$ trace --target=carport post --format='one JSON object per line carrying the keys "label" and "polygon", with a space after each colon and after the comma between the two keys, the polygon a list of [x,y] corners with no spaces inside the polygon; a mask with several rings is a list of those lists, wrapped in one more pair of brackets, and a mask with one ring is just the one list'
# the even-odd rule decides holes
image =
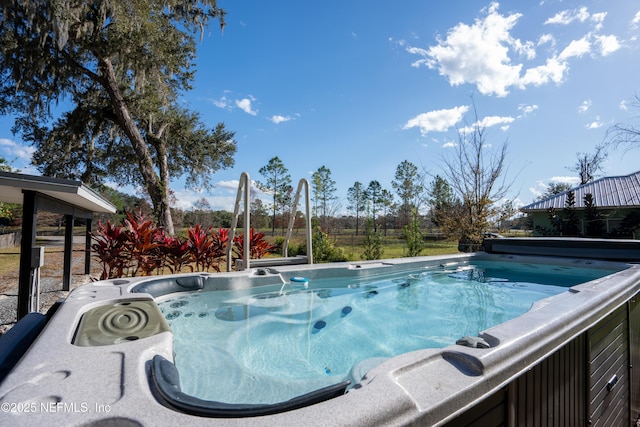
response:
{"label": "carport post", "polygon": [[72,259],[73,239],[73,235],[74,215],[67,214],[65,217],[65,233],[64,256],[63,280],[63,284],[62,291],[68,291],[70,290],[72,271]]}
{"label": "carport post", "polygon": [[89,275],[91,272],[90,266],[91,260],[91,240],[92,220],[89,216],[86,220],[85,246],[85,266],[84,271],[85,275]]}
{"label": "carport post", "polygon": [[30,303],[31,285],[33,278],[34,271],[31,267],[31,261],[32,249],[35,245],[35,237],[37,210],[36,203],[36,192],[33,191],[23,190],[23,215],[22,232],[20,256],[20,264],[18,298],[17,317],[17,321],[29,313],[30,307]]}

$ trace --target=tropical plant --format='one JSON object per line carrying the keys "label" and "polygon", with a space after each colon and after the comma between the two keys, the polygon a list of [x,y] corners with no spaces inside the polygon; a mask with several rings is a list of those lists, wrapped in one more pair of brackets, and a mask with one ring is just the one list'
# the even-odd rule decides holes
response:
{"label": "tropical plant", "polygon": [[97,228],[97,232],[90,236],[94,242],[90,247],[95,257],[102,267],[102,272],[100,276],[100,280],[123,277],[130,263],[130,259],[128,251],[128,241],[127,237],[123,232],[122,226],[114,225],[108,220],[106,224],[102,224],[99,220]]}
{"label": "tropical plant", "polygon": [[[261,232],[256,232],[252,227],[249,231],[250,257],[252,259],[260,259],[277,248],[269,244],[265,238],[265,234]],[[234,238],[234,247],[233,251],[238,259],[244,259],[245,234],[241,233]]]}
{"label": "tropical plant", "polygon": [[217,271],[220,271],[219,265],[225,253],[224,244],[220,238],[215,236],[210,226],[203,230],[198,223],[196,226],[189,228],[187,232],[186,247],[189,254],[191,263],[195,265],[195,271],[207,271],[211,268]]}
{"label": "tropical plant", "polygon": [[158,239],[159,231],[151,220],[145,220],[143,216],[138,216],[128,213],[126,218],[123,221],[123,233],[126,238],[126,246],[129,254],[131,273],[132,276],[146,276],[155,270],[161,267],[161,263],[162,259],[159,248],[160,245]]}

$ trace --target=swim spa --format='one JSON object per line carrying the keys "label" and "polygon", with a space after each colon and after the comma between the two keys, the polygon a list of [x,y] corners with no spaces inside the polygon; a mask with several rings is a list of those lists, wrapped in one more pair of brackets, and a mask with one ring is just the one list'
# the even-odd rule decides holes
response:
{"label": "swim spa", "polygon": [[[16,410],[1,414],[19,425],[110,421],[140,425],[171,425],[194,422],[215,425],[378,425],[382,424],[461,425],[473,421],[489,425],[523,425],[522,420],[562,420],[560,424],[599,423],[611,425],[611,420],[634,420],[637,416],[637,375],[629,368],[637,356],[639,312],[635,298],[640,289],[640,273],[636,265],[594,260],[477,253],[452,256],[386,260],[375,262],[254,269],[244,272],[171,276],[98,282],[75,289],[55,313],[38,339],[0,386],[0,401]],[[511,313],[505,311],[514,300],[509,292],[539,288],[522,275],[541,268],[554,272],[552,278],[562,280]],[[313,384],[274,398],[271,391],[254,399],[254,391],[285,388],[282,383],[248,382],[246,377],[258,377],[273,370],[277,381],[293,371],[295,384],[306,383],[313,373]],[[413,336],[416,342],[395,342],[390,346],[376,340],[397,327],[382,309],[404,313],[410,333],[390,332],[391,337]],[[462,304],[455,306],[438,305],[446,286],[436,292],[434,275],[456,288],[458,279],[469,283],[468,289],[453,297]],[[478,309],[463,305],[473,294],[481,297],[480,305],[500,310],[468,322],[461,315]],[[258,341],[258,350],[236,352],[252,370],[231,357],[236,344]],[[451,331],[428,333],[434,328],[420,319],[431,314]],[[269,337],[284,335],[283,352],[266,351]],[[326,359],[321,350],[339,336],[346,336]],[[210,393],[208,379],[219,373],[221,388]],[[185,353],[181,341],[184,337],[198,340],[189,353]],[[375,351],[351,357],[348,347]],[[276,324],[284,320],[291,333],[284,334]],[[487,286],[501,290],[499,294],[486,294]],[[208,324],[210,329],[197,330],[198,322]],[[248,324],[248,329],[223,329]],[[297,355],[292,361],[278,355]]]}

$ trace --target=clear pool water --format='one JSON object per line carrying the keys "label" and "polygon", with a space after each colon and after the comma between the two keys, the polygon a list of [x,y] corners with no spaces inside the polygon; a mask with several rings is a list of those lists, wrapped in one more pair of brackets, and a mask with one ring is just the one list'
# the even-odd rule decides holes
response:
{"label": "clear pool water", "polygon": [[353,367],[375,358],[385,358],[424,348],[444,348],[464,335],[472,335],[525,313],[535,301],[567,291],[567,287],[607,275],[608,271],[567,267],[541,268],[537,264],[520,265],[484,264],[480,262],[473,266],[436,268],[378,274],[364,278],[310,280],[307,288],[298,283],[239,290],[171,294],[157,300],[173,331],[175,359],[183,392],[202,399],[230,403],[277,403],[348,378]]}

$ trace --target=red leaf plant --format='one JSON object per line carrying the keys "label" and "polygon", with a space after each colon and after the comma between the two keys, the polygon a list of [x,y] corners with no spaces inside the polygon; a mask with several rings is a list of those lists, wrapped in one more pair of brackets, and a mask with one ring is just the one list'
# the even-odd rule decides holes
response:
{"label": "red leaf plant", "polygon": [[[275,246],[270,245],[265,238],[265,234],[261,232],[255,232],[254,228],[251,228],[249,232],[250,258],[254,259],[258,259],[263,257],[267,254],[275,249]],[[243,233],[241,233],[233,239],[235,244],[233,252],[238,259],[244,259],[244,246],[245,238]]]}
{"label": "red leaf plant", "polygon": [[91,250],[103,269],[100,276],[100,280],[123,277],[130,264],[130,259],[127,248],[128,244],[128,238],[123,232],[122,226],[114,225],[109,221],[104,226],[99,220],[98,225],[97,233],[92,233],[91,237],[94,242],[91,246]]}
{"label": "red leaf plant", "polygon": [[212,230],[212,226],[202,230],[199,224],[188,228],[186,244],[190,257],[191,262],[195,265],[196,271],[207,271],[211,268],[217,271],[220,271],[219,265],[223,256],[225,255],[225,249],[226,241],[223,240],[220,235],[216,235]]}
{"label": "red leaf plant", "polygon": [[182,268],[189,266],[193,272],[193,267],[189,265],[191,257],[187,247],[187,241],[173,236],[167,235],[164,230],[161,230],[158,236],[158,240],[162,267],[167,267],[172,274],[181,272]]}
{"label": "red leaf plant", "polygon": [[132,265],[131,275],[135,276],[139,275],[146,276],[162,266],[162,257],[159,249],[160,245],[159,241],[160,231],[151,220],[145,220],[142,215],[134,215],[127,212],[127,218],[123,219],[123,226],[125,234],[128,239],[128,243]]}

